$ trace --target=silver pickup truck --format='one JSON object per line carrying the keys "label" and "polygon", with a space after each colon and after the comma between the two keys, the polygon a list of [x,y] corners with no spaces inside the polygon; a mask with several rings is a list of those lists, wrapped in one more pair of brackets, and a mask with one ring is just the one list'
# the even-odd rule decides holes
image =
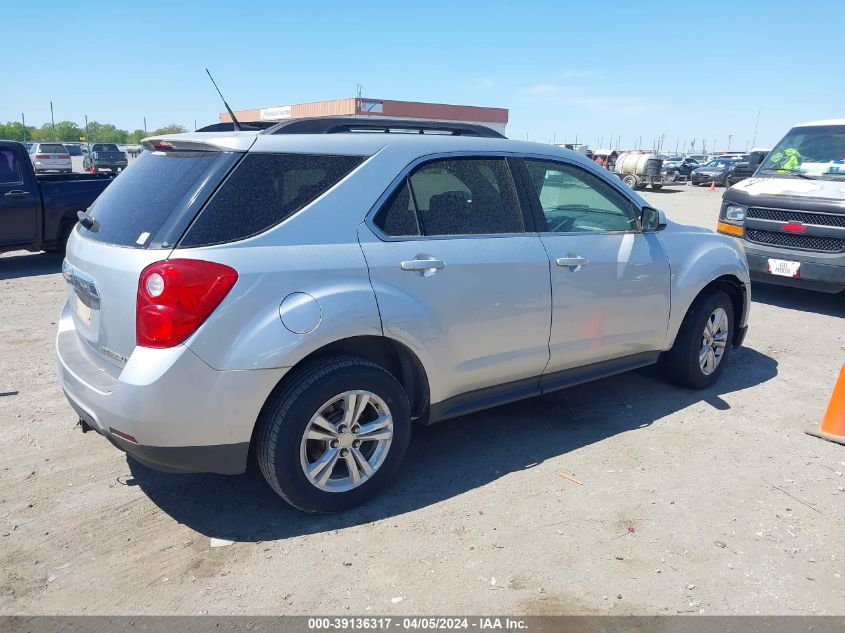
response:
{"label": "silver pickup truck", "polygon": [[339,511],[368,499],[391,482],[405,454],[414,424],[427,424],[660,362],[669,379],[687,388],[707,388],[716,381],[745,334],[750,302],[749,272],[742,249],[733,238],[671,222],[618,179],[575,152],[547,145],[510,140],[485,127],[437,122],[326,118],[288,121],[262,131],[193,133],[146,139],[146,150],[97,200],[70,237],[64,269],[68,293],[56,337],[60,382],[85,431],[94,430],[140,461],[158,469],[232,474],[242,472],[253,455],[273,489],[294,506],[312,512]]}

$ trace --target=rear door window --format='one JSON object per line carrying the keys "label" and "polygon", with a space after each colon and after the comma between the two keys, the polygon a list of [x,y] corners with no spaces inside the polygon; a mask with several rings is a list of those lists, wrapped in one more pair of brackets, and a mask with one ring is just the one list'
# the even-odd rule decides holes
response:
{"label": "rear door window", "polygon": [[375,217],[373,222],[386,234],[392,236],[449,236],[516,233],[524,232],[525,228],[521,209],[508,165],[504,158],[463,158],[431,160],[416,168]]}
{"label": "rear door window", "polygon": [[180,242],[180,247],[195,247],[236,241],[258,234],[280,223],[305,207],[340,181],[365,160],[363,156],[321,155],[311,154],[271,154],[249,153],[237,166],[200,213]]}
{"label": "rear door window", "polygon": [[151,239],[173,213],[184,209],[201,184],[204,175],[224,153],[220,152],[185,151],[181,152],[144,152],[100,194],[88,213],[97,221],[96,230],[90,230],[80,226],[81,233],[89,239],[120,246],[142,248],[148,245]]}

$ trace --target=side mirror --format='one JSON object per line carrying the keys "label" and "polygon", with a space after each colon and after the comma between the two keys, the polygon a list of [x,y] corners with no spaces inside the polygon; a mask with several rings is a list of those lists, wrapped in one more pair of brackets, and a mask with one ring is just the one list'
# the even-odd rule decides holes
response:
{"label": "side mirror", "polygon": [[642,208],[640,216],[640,226],[642,231],[659,231],[664,229],[667,225],[667,219],[665,213],[661,210],[646,206]]}

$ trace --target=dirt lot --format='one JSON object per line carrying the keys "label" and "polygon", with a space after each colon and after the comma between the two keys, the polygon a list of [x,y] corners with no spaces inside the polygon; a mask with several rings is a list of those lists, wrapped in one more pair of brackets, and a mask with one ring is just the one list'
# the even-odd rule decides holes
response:
{"label": "dirt lot", "polygon": [[[165,475],[133,463],[96,434],[82,434],[54,379],[53,335],[63,293],[59,257],[12,252],[0,258],[0,447],[0,614],[209,613],[220,614],[383,613],[833,614],[845,612],[845,448],[803,434],[804,429],[818,424],[845,353],[845,298],[755,285],[749,336],[715,389],[695,393],[668,386],[649,369],[459,419],[417,432],[402,474],[387,494],[359,509],[340,516],[316,517],[299,514],[275,497],[256,471],[241,477]],[[646,196],[677,220],[713,227],[721,193],[680,186]]]}

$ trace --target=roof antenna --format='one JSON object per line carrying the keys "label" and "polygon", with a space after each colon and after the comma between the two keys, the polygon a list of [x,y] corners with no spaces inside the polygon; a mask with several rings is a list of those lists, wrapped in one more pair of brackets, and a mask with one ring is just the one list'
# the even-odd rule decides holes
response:
{"label": "roof antenna", "polygon": [[234,129],[238,131],[243,131],[233,112],[226,101],[218,87],[215,81],[207,68],[205,68],[207,73],[225,106],[232,120]]}

